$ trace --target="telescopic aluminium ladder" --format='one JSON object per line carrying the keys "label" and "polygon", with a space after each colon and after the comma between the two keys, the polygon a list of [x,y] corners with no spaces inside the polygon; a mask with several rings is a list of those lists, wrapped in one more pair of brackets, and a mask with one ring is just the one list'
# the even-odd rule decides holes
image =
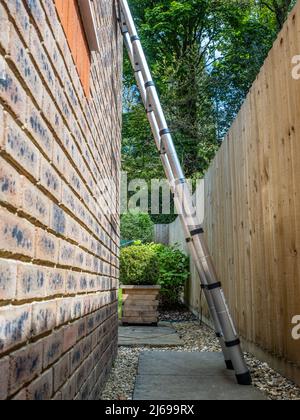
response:
{"label": "telescopic aluminium ladder", "polygon": [[228,308],[221,285],[218,279],[214,265],[204,238],[204,231],[198,220],[193,204],[191,193],[179,161],[169,128],[167,124],[157,92],[135,25],[127,0],[118,0],[118,19],[132,66],[134,70],[137,84],[147,115],[157,148],[160,154],[165,173],[168,180],[181,221],[188,247],[195,264],[201,280],[201,285],[208,303],[216,334],[222,348],[227,368],[235,371],[238,385],[251,385],[251,376],[241,349],[241,344]]}

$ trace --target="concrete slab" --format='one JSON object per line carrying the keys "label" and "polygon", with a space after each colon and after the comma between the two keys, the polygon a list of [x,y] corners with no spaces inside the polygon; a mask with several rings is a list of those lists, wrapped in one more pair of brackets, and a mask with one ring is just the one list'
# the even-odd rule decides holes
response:
{"label": "concrete slab", "polygon": [[164,352],[154,351],[156,352],[146,352],[141,355],[133,400],[179,400],[183,401],[192,400],[266,400],[267,398],[257,389],[251,386],[241,386],[237,385],[234,372],[226,370],[224,367],[223,357],[221,353],[212,353]]}
{"label": "concrete slab", "polygon": [[224,368],[223,354],[219,353],[215,353],[207,352],[203,353],[185,352],[148,352],[142,354],[139,361],[138,374],[145,375],[152,375],[175,376],[193,376],[197,377],[210,376],[214,376],[221,373],[224,375],[232,377],[232,372]]}
{"label": "concrete slab", "polygon": [[131,326],[119,326],[119,346],[141,346],[164,347],[175,347],[180,346],[183,344],[180,338],[175,329],[164,324],[157,327]]}

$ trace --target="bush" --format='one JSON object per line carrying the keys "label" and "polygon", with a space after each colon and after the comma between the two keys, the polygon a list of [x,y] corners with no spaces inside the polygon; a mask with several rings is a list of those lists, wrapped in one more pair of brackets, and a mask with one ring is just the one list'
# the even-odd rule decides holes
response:
{"label": "bush", "polygon": [[155,252],[158,259],[159,273],[158,283],[161,287],[161,305],[165,308],[170,308],[178,306],[181,294],[183,292],[185,284],[189,277],[190,272],[189,265],[189,258],[180,251],[172,247],[156,244],[152,244],[152,248]]}
{"label": "bush", "polygon": [[120,282],[124,285],[156,285],[159,277],[159,273],[158,260],[155,251],[151,246],[140,244],[121,249],[120,262]]}
{"label": "bush", "polygon": [[120,273],[120,280],[123,285],[161,285],[161,307],[168,308],[176,307],[180,300],[181,293],[183,292],[185,283],[189,276],[189,259],[180,251],[172,247],[156,244],[151,244],[145,245],[136,243],[135,245],[121,250]]}
{"label": "bush", "polygon": [[150,215],[143,213],[125,213],[121,218],[121,236],[122,240],[129,241],[133,240],[134,241],[139,240],[145,243],[151,243],[154,239],[154,224],[151,219]]}

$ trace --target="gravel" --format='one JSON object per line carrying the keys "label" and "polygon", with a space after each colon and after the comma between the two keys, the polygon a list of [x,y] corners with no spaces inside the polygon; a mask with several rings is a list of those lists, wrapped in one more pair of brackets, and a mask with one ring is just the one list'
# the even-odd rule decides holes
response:
{"label": "gravel", "polygon": [[[171,349],[169,348],[135,347],[119,347],[119,352],[113,368],[102,395],[102,400],[131,400],[134,388],[140,354],[145,351],[166,351]],[[177,331],[183,340],[184,346],[176,348],[172,347],[171,351],[204,352],[210,352],[220,351],[219,344],[213,331],[204,325],[200,325],[188,311],[184,314],[181,310],[180,313],[171,313],[162,315],[160,320],[167,321],[171,319],[178,321],[172,325]],[[263,363],[250,354],[246,353],[246,359],[251,370],[254,386],[260,389],[271,400],[300,400],[300,388],[270,368],[267,363]]]}
{"label": "gravel", "polygon": [[160,321],[176,323],[180,322],[193,321],[197,321],[197,317],[191,312],[189,312],[181,310],[179,310],[175,311],[161,312],[159,318]]}

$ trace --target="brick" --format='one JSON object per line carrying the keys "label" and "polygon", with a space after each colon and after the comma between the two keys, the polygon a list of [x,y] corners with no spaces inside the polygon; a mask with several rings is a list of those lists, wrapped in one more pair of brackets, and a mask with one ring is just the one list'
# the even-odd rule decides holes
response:
{"label": "brick", "polygon": [[[73,80],[72,70],[74,70],[74,64],[73,59],[71,55],[70,49],[62,26],[58,24],[57,29],[57,38],[56,38],[59,44],[62,51],[63,56],[65,59],[67,67],[71,75],[71,77],[74,82],[78,82],[76,86],[80,84],[79,78],[76,71],[77,79]],[[67,74],[65,74],[65,78],[69,78]]]}
{"label": "brick", "polygon": [[48,26],[46,22],[45,12],[44,12],[40,2],[39,0],[33,0],[35,1],[30,0],[26,0],[27,6],[38,28],[42,35],[44,40],[46,40],[45,32]]}
{"label": "brick", "polygon": [[59,201],[61,200],[61,180],[58,175],[54,169],[46,159],[42,158],[41,157],[40,179],[40,184],[46,189],[47,193],[51,194],[54,197]]}
{"label": "brick", "polygon": [[17,267],[15,261],[0,259],[0,300],[11,300],[15,299],[16,295],[16,287]]}
{"label": "brick", "polygon": [[[10,106],[13,111],[21,121],[25,122],[26,96],[24,89],[23,89],[13,73],[10,69],[2,56],[0,54],[0,68],[1,72],[0,93],[0,98]],[[1,148],[1,142],[0,145]]]}
{"label": "brick", "polygon": [[51,208],[51,227],[57,234],[64,235],[66,227],[66,220],[64,211],[59,207],[57,205],[53,204]]}
{"label": "brick", "polygon": [[53,375],[52,368],[44,373],[37,379],[34,382],[28,386],[27,392],[28,400],[41,401],[50,400],[53,394]]}
{"label": "brick", "polygon": [[80,391],[80,397],[82,401],[88,401],[91,390],[90,380],[87,380]]}
{"label": "brick", "polygon": [[[62,138],[62,143],[68,154],[73,162],[78,166],[77,164],[79,152],[77,147],[72,137],[70,132],[66,129]],[[61,109],[62,107],[64,105],[61,105]]]}
{"label": "brick", "polygon": [[97,376],[100,376],[101,374],[102,369],[101,364],[102,364],[101,357],[102,356],[101,349],[101,345],[99,344],[93,352],[92,354],[95,368],[96,368],[97,374]]}
{"label": "brick", "polygon": [[93,259],[92,255],[86,253],[85,256],[85,260],[84,267],[86,271],[93,271]]}
{"label": "brick", "polygon": [[[72,86],[72,84],[68,77],[65,77],[64,79],[65,91],[68,98],[75,112],[76,115],[77,113],[78,107],[79,105],[75,91]],[[72,126],[75,139],[80,145],[83,143],[83,139],[79,132],[78,125],[78,124],[74,121],[71,126]]]}
{"label": "brick", "polygon": [[77,341],[81,340],[84,336],[85,337],[87,332],[86,327],[86,318],[78,320],[76,323],[75,323],[77,335]]}
{"label": "brick", "polygon": [[56,301],[51,301],[49,302],[41,302],[33,304],[32,309],[32,334],[36,336],[49,331],[56,327],[56,314],[57,306]]}
{"label": "brick", "polygon": [[84,314],[83,298],[74,298],[72,304],[72,309],[71,313],[72,319],[76,319],[82,317]]}
{"label": "brick", "polygon": [[82,273],[81,275],[80,273],[79,282],[79,290],[82,292],[87,291],[88,287],[88,274],[86,273]]}
{"label": "brick", "polygon": [[92,339],[91,335],[82,340],[82,355],[83,359],[86,359],[91,352],[92,350]]}
{"label": "brick", "polygon": [[93,358],[93,353],[91,353],[87,358],[85,362],[86,374],[87,376],[91,375],[91,373],[94,367]]}
{"label": "brick", "polygon": [[79,342],[79,343],[75,345],[71,353],[71,373],[72,373],[79,367],[83,360],[82,346],[82,342]]}
{"label": "brick", "polygon": [[22,36],[27,44],[29,43],[29,25],[30,27],[29,17],[23,4],[20,0],[11,0],[8,2],[6,2],[7,7],[9,8],[11,15],[14,19],[15,23],[19,30]]}
{"label": "brick", "polygon": [[6,357],[2,359],[0,359],[0,400],[4,400],[7,398],[8,394],[8,381],[9,363],[9,359],[10,358]]}
{"label": "brick", "polygon": [[52,159],[53,151],[53,144],[54,142],[53,137],[42,116],[35,106],[30,103],[28,103],[26,115],[26,127],[40,147],[50,160]]}
{"label": "brick", "polygon": [[64,353],[72,348],[76,344],[77,338],[77,332],[76,325],[74,324],[70,324],[63,328],[63,353]]}
{"label": "brick", "polygon": [[15,215],[5,210],[0,208],[0,250],[3,252],[7,252],[33,257],[34,251],[33,253],[35,241],[34,228],[29,222],[24,219],[19,218]]}
{"label": "brick", "polygon": [[[4,136],[5,118],[5,113],[2,106],[0,104],[0,151],[3,147],[4,143]],[[0,73],[1,71],[1,70],[2,60],[0,56]]]}
{"label": "brick", "polygon": [[[97,258],[99,257],[92,256],[92,264],[91,271],[98,274],[100,265],[101,264],[99,259]],[[90,280],[93,282],[90,284],[90,288],[92,288],[92,290],[95,290],[96,284],[95,280]]]}
{"label": "brick", "polygon": [[16,300],[22,300],[36,298],[41,298],[46,296],[46,290],[48,273],[47,269],[39,266],[35,266],[31,264],[18,264],[16,277],[17,279],[17,287]]}
{"label": "brick", "polygon": [[23,389],[12,398],[13,401],[23,401],[27,400],[27,392],[26,388],[24,389]]}
{"label": "brick", "polygon": [[82,300],[83,302],[83,315],[86,315],[90,313],[91,297],[89,296],[83,296]]}
{"label": "brick", "polygon": [[54,376],[54,392],[57,392],[66,381],[70,375],[70,355],[68,352],[61,360],[55,364],[53,368]]}
{"label": "brick", "polygon": [[55,82],[56,78],[43,46],[40,41],[34,26],[31,26],[30,31],[30,45],[29,49],[33,60],[37,63],[39,69],[47,83],[48,87],[53,90],[55,86]]}
{"label": "brick", "polygon": [[47,293],[49,296],[56,295],[64,294],[65,292],[65,272],[64,270],[54,269],[50,269],[49,272],[49,277],[48,282]]}
{"label": "brick", "polygon": [[60,240],[59,255],[59,264],[64,266],[73,267],[74,265],[75,246],[63,240]]}
{"label": "brick", "polygon": [[88,287],[89,291],[97,291],[97,281],[96,277],[90,274],[88,277]]}
{"label": "brick", "polygon": [[92,336],[92,350],[94,350],[98,343],[98,329],[97,327],[95,331],[93,331],[93,332],[91,336]]}
{"label": "brick", "polygon": [[97,342],[100,343],[102,341],[103,337],[105,334],[104,329],[103,331],[104,326],[102,325],[96,329],[97,337]]}
{"label": "brick", "polygon": [[90,394],[89,399],[89,400],[93,401],[100,400],[101,398],[101,394],[100,387],[96,385],[95,385]]}
{"label": "brick", "polygon": [[25,341],[30,337],[31,317],[31,305],[25,305],[18,307],[8,306],[0,308],[0,354],[21,343]]}
{"label": "brick", "polygon": [[61,390],[62,394],[62,400],[64,401],[68,401],[73,400],[76,394],[76,375],[73,375],[63,387]]}
{"label": "brick", "polygon": [[59,240],[53,235],[41,229],[37,229],[36,240],[36,246],[35,259],[54,263],[58,263],[59,244]]}
{"label": "brick", "polygon": [[0,156],[0,200],[4,203],[12,206],[18,209],[21,205],[21,193],[20,195],[21,187],[21,177],[17,171],[7,162]]}
{"label": "brick", "polygon": [[79,275],[79,274],[75,272],[69,271],[66,275],[66,293],[71,294],[72,294],[76,293],[78,289]]}
{"label": "brick", "polygon": [[7,154],[9,154],[19,166],[21,170],[25,170],[28,174],[38,180],[39,172],[39,161],[40,157],[38,151],[38,150],[28,138],[25,133],[14,121],[11,117],[7,115],[6,118],[6,126],[4,138],[4,148]]}
{"label": "brick", "polygon": [[66,216],[66,225],[65,236],[70,239],[76,242],[77,243],[79,243],[80,239],[80,225],[74,220],[69,216]]}
{"label": "brick", "polygon": [[87,334],[89,334],[98,326],[96,313],[93,313],[87,317]]}
{"label": "brick", "polygon": [[45,226],[48,227],[50,223],[50,201],[35,185],[30,182],[24,177],[22,181],[22,185],[21,190],[22,194],[21,205],[21,209],[30,217]]}
{"label": "brick", "polygon": [[52,399],[54,401],[61,401],[62,399],[62,394],[61,392],[57,392]]}
{"label": "brick", "polygon": [[[77,247],[75,248],[74,263],[75,267],[79,268],[80,269],[84,269],[85,255],[85,253],[81,248]],[[81,284],[79,281],[79,286],[81,289]]]}
{"label": "brick", "polygon": [[0,31],[0,44],[2,48],[8,52],[10,30],[10,26],[7,13],[3,6],[0,3],[0,27],[6,29]]}
{"label": "brick", "polygon": [[19,390],[24,384],[29,382],[37,376],[42,371],[43,349],[41,341],[34,344],[29,345],[11,354],[10,359],[10,368],[9,393],[11,394]]}
{"label": "brick", "polygon": [[80,244],[86,248],[89,249],[90,237],[86,230],[81,227],[80,236]]}
{"label": "brick", "polygon": [[79,393],[75,395],[74,400],[75,401],[82,401],[81,394]]}
{"label": "brick", "polygon": [[26,50],[26,48],[22,41],[20,40],[19,36],[15,30],[11,27],[10,34],[10,49],[9,47],[10,58],[13,62],[21,76],[23,81],[27,86],[34,98],[37,102],[40,107],[42,103],[43,93],[43,86],[38,74]]}
{"label": "brick", "polygon": [[52,100],[48,94],[44,91],[43,103],[42,107],[43,115],[48,121],[51,125],[53,130],[59,138],[61,136],[64,128],[61,116],[56,106],[52,101]]}
{"label": "brick", "polygon": [[77,210],[78,200],[77,198],[68,185],[64,184],[62,188],[62,202],[64,206],[68,209],[74,214],[76,214]]}
{"label": "brick", "polygon": [[[60,85],[57,80],[55,92],[54,93],[56,102],[61,112],[61,114],[65,119],[67,122],[69,126],[70,124],[70,118],[71,112],[64,93]],[[65,126],[63,130],[63,134],[67,133],[67,126]],[[63,144],[67,147],[65,144],[64,139],[64,134],[62,137]],[[62,62],[60,62],[62,65],[63,66]],[[59,57],[58,60],[59,62]]]}
{"label": "brick", "polygon": [[63,331],[62,329],[57,332],[53,333],[48,337],[44,340],[44,345],[43,350],[44,348],[43,359],[43,368],[45,369],[50,365],[57,361],[60,357],[62,353],[63,347]]}
{"label": "brick", "polygon": [[[64,153],[64,152],[57,142],[54,142],[53,147],[53,152],[52,161],[55,168],[64,176],[65,176],[67,169],[67,159]],[[70,188],[63,184],[62,189],[62,195],[63,197],[65,193],[64,190]]]}
{"label": "brick", "polygon": [[82,386],[85,381],[86,377],[86,367],[84,363],[78,370],[76,373],[76,391],[79,392]]}
{"label": "brick", "polygon": [[59,299],[55,302],[57,302],[57,326],[58,326],[62,325],[71,320],[72,299],[73,298],[67,298],[69,299]]}
{"label": "brick", "polygon": [[70,185],[81,197],[82,193],[83,185],[81,180],[78,174],[74,168],[70,166],[69,169],[67,176],[68,174],[68,180],[70,184]]}

